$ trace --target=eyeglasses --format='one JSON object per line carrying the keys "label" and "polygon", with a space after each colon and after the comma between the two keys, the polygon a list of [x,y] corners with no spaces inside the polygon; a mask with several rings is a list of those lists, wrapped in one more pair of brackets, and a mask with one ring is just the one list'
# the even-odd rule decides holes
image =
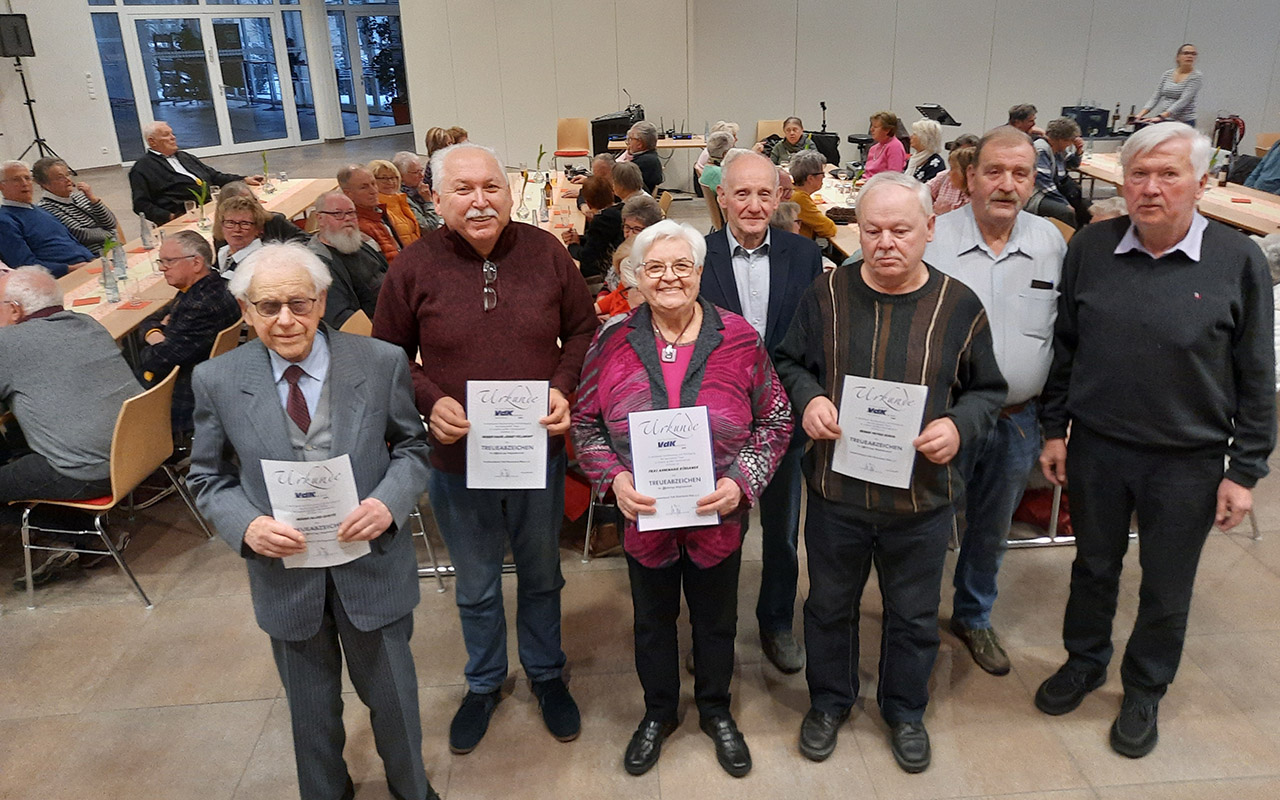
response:
{"label": "eyeglasses", "polygon": [[486,312],[493,310],[497,305],[498,297],[495,283],[497,276],[497,265],[490,261],[486,260],[483,265],[483,271],[485,283],[483,290],[483,310]]}
{"label": "eyeglasses", "polygon": [[257,227],[257,223],[254,221],[224,220],[221,225],[225,228],[244,231]]}
{"label": "eyeglasses", "polygon": [[637,235],[645,230],[646,226],[624,223],[623,228],[624,236]]}
{"label": "eyeglasses", "polygon": [[315,213],[343,219],[355,219],[359,216],[356,210],[352,209],[353,210],[335,211],[319,211]]}
{"label": "eyeglasses", "polygon": [[177,263],[194,257],[194,255],[185,255],[174,258],[157,258],[156,262],[160,267],[162,269],[166,269]]}
{"label": "eyeglasses", "polygon": [[296,317],[309,315],[313,309],[317,298],[292,298],[287,301],[269,300],[249,301],[259,315],[265,318],[273,318],[279,315],[286,305],[292,315]]}
{"label": "eyeglasses", "polygon": [[694,274],[697,266],[691,261],[682,260],[669,264],[658,262],[647,262],[641,265],[641,269],[648,278],[655,280],[662,279],[669,270],[678,278],[687,278]]}

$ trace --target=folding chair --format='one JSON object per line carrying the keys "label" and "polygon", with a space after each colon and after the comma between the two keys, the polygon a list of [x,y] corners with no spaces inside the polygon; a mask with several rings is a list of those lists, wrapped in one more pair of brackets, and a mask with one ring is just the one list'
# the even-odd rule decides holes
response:
{"label": "folding chair", "polygon": [[372,322],[363,310],[357,310],[340,326],[340,331],[368,337],[372,335]]}

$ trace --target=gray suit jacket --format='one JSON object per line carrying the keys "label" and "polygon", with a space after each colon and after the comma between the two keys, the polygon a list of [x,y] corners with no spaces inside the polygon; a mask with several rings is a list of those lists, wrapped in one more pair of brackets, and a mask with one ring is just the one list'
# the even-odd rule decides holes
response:
{"label": "gray suit jacket", "polygon": [[371,542],[371,554],[330,569],[285,569],[280,559],[263,557],[244,545],[244,534],[252,519],[272,512],[259,459],[293,460],[285,413],[274,384],[267,350],[259,339],[199,365],[194,371],[195,430],[189,479],[199,509],[226,541],[246,558],[256,618],[260,627],[274,638],[297,642],[315,635],[322,620],[327,574],[331,575],[344,608],[357,629],[371,631],[407,615],[420,600],[412,537],[405,528],[407,517],[426,485],[428,446],[416,407],[404,351],[381,341],[326,329],[331,357],[328,377],[333,435],[332,456],[349,454],[361,500],[374,496],[384,502],[394,517],[393,527]]}

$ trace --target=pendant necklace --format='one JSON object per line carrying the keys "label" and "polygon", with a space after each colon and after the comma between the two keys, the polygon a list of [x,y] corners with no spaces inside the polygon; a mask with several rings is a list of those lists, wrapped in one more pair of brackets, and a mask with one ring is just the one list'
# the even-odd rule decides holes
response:
{"label": "pendant necklace", "polygon": [[655,322],[653,326],[654,333],[662,340],[665,346],[661,349],[660,354],[661,361],[667,363],[674,363],[677,358],[676,346],[697,316],[696,308],[694,313],[674,341],[670,342],[667,341]]}

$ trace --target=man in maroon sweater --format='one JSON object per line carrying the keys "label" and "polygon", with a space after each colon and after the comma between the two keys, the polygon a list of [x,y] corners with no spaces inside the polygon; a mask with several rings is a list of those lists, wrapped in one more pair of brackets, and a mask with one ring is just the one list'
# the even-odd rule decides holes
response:
{"label": "man in maroon sweater", "polygon": [[[428,492],[435,517],[456,569],[456,595],[467,652],[467,693],[450,727],[450,749],[457,754],[471,752],[483,737],[507,675],[506,626],[501,583],[504,546],[508,540],[518,569],[518,652],[549,731],[563,742],[578,737],[581,716],[561,677],[566,658],[561,648],[560,590],[564,582],[559,568],[558,535],[563,512],[565,459],[562,436],[570,425],[568,397],[576,388],[582,363],[598,322],[585,281],[559,240],[536,227],[511,221],[512,195],[504,170],[492,150],[474,144],[460,144],[438,151],[431,160],[434,202],[447,227],[427,233],[391,264],[380,294],[374,322],[374,336],[404,347],[411,362],[420,354],[421,366],[410,363],[418,409],[427,418],[432,449]],[[546,489],[467,489],[465,439],[470,427],[465,406],[467,380],[547,380],[550,385],[548,414],[540,420],[549,435]]]}

